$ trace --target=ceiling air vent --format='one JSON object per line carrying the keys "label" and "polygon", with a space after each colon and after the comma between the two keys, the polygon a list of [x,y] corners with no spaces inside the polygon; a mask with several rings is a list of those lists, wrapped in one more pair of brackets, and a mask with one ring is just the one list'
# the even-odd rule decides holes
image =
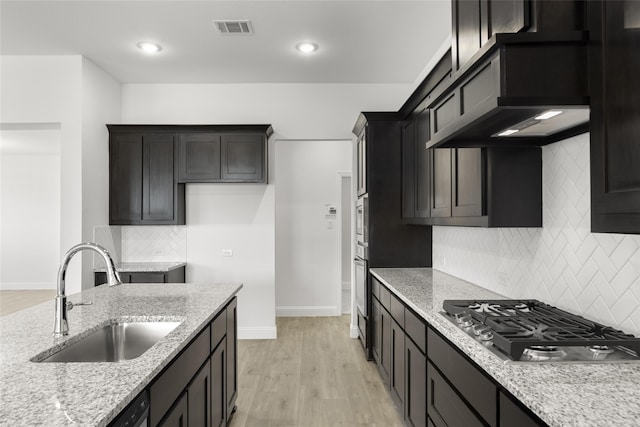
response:
{"label": "ceiling air vent", "polygon": [[214,24],[218,32],[223,35],[249,35],[254,34],[252,25],[249,20],[223,21],[213,20]]}

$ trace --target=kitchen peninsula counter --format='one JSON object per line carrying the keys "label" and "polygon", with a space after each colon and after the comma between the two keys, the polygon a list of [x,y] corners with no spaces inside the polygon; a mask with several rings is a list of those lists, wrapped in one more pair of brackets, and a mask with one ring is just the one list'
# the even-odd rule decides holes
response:
{"label": "kitchen peninsula counter", "polygon": [[505,363],[440,314],[444,299],[501,299],[505,297],[465,281],[429,268],[374,268],[370,272],[385,285],[398,297],[487,373],[502,387],[518,399],[541,419],[553,427],[582,426],[637,426],[640,415],[640,362],[624,363],[581,363],[577,364],[559,363]]}
{"label": "kitchen peninsula counter", "polygon": [[[0,318],[0,425],[34,425],[63,426],[68,425],[105,426],[123,410],[209,323],[241,289],[242,285],[236,284],[210,285],[184,284],[124,284],[110,288],[105,284],[67,297],[74,303],[92,301],[93,305],[75,307],[68,314],[70,336],[58,339],[53,338],[54,302],[50,301]],[[36,357],[43,359],[48,349],[60,346],[103,325],[113,319],[127,321],[179,321],[181,324],[138,358],[119,362],[103,363],[36,363],[30,360]]]}

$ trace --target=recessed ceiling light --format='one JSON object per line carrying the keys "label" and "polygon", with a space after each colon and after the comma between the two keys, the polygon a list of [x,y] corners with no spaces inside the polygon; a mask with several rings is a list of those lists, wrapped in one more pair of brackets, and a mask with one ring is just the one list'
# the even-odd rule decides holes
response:
{"label": "recessed ceiling light", "polygon": [[314,43],[310,42],[301,42],[296,45],[296,49],[303,53],[308,54],[315,52],[318,49],[318,45]]}
{"label": "recessed ceiling light", "polygon": [[151,42],[143,41],[145,42],[139,42],[137,45],[139,49],[140,49],[146,53],[156,53],[162,50],[162,48],[159,44]]}
{"label": "recessed ceiling light", "polygon": [[564,111],[558,110],[549,110],[539,115],[534,118],[536,120],[545,120],[556,116],[562,113]]}

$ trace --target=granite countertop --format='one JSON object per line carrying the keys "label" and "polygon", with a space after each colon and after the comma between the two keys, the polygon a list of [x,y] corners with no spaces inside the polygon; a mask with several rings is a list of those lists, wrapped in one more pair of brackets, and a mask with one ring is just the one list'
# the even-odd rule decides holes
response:
{"label": "granite countertop", "polygon": [[502,386],[551,426],[565,427],[570,426],[637,426],[640,414],[640,363],[564,364],[560,363],[530,364],[506,364],[440,314],[443,300],[450,299],[505,298],[500,295],[465,281],[435,270],[424,268],[409,269],[393,268],[376,268],[371,270],[372,274],[388,286],[390,290],[480,366]]}
{"label": "granite countertop", "polygon": [[[127,406],[174,357],[212,320],[215,315],[243,286],[231,284],[217,285],[170,284],[160,287],[153,284],[125,284],[111,288],[104,285],[67,297],[70,302],[92,301],[94,305],[74,307],[68,314],[69,337],[53,339],[54,304],[52,300],[21,311],[0,317],[0,425],[105,426]],[[29,360],[80,335],[87,335],[89,331],[103,325],[111,319],[136,321],[153,320],[178,321],[182,323],[138,358],[114,363],[35,363]]]}
{"label": "granite countertop", "polygon": [[[129,273],[134,272],[168,272],[176,269],[185,266],[186,262],[131,262],[129,263],[120,263],[116,264],[116,270],[119,272]],[[106,272],[106,267],[99,267],[94,269],[94,272]]]}

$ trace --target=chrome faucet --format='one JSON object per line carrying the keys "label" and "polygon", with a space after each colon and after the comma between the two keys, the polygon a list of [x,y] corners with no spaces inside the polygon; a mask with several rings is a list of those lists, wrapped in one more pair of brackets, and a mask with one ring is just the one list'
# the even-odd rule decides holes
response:
{"label": "chrome faucet", "polygon": [[[120,285],[121,281],[116,269],[113,261],[107,250],[103,247],[94,243],[82,243],[72,247],[65,255],[58,271],[57,288],[57,293],[55,301],[55,314],[54,337],[60,337],[68,335],[68,331],[67,312],[73,308],[74,304],[66,301],[65,286],[65,278],[67,268],[72,257],[77,253],[85,249],[92,250],[101,255],[106,265],[107,275],[107,282],[110,287]],[[76,305],[89,305],[93,303],[75,304]]]}

